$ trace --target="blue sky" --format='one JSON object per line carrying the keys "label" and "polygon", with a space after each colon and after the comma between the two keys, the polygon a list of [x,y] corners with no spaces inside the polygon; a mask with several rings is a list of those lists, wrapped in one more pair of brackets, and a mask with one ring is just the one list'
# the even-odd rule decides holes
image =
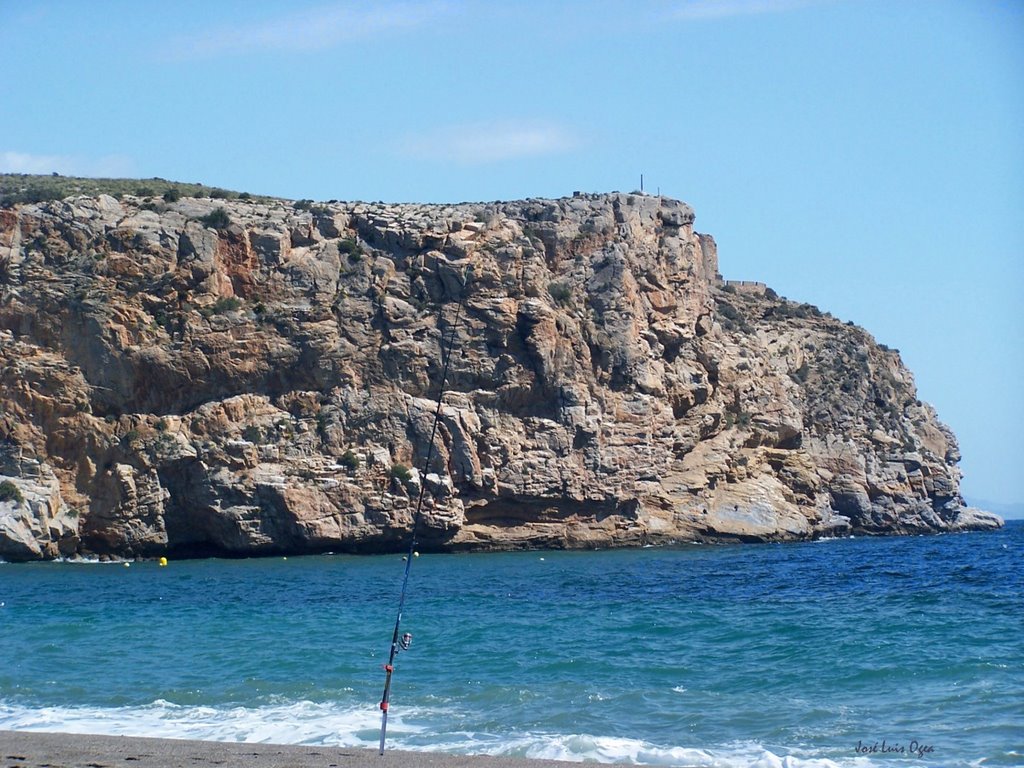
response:
{"label": "blue sky", "polygon": [[989,0],[676,0],[620,2],[418,2],[40,2],[0,0],[0,171],[170,178],[295,198],[404,201],[492,200],[638,188],[641,172],[647,189],[688,201],[697,211],[697,230],[715,235],[726,278],[763,280],[788,298],[809,302],[868,329],[878,341],[900,350],[920,389],[960,438],[966,496],[1003,503],[1024,501],[1018,477],[1024,461],[1024,3]]}

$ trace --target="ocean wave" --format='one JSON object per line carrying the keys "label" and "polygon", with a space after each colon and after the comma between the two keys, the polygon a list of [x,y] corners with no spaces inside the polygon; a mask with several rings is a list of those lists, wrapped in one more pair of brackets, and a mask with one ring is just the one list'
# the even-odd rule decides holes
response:
{"label": "ocean wave", "polygon": [[828,758],[795,754],[780,756],[756,742],[743,742],[707,748],[656,745],[637,739],[587,735],[565,735],[529,734],[501,740],[499,744],[486,744],[477,740],[470,749],[451,743],[438,751],[443,751],[566,761],[659,766],[687,766],[691,768],[872,768],[873,764],[865,758],[855,758],[838,762]]}
{"label": "ocean wave", "polygon": [[[379,728],[379,712],[366,707],[343,707],[336,704],[302,701],[255,707],[184,706],[157,699],[149,705],[138,707],[58,707],[23,708],[0,702],[0,729],[51,732],[188,739],[211,741],[266,743],[287,743],[352,747],[366,746],[369,742],[363,735]],[[398,734],[419,732],[417,727],[405,724],[400,716],[390,719],[391,731]]]}
{"label": "ocean wave", "polygon": [[[380,716],[376,707],[343,705],[336,702],[285,702],[254,707],[184,706],[159,699],[142,707],[50,707],[28,708],[0,702],[0,730],[10,730],[187,739],[228,742],[269,743],[372,749],[378,745]],[[450,712],[423,707],[391,712],[388,734],[388,748],[435,753],[474,754],[583,762],[703,768],[873,768],[873,762],[861,756],[836,760],[795,749],[784,755],[755,742],[742,742],[705,748],[658,745],[637,739],[582,734],[439,732],[427,724],[445,722]]]}

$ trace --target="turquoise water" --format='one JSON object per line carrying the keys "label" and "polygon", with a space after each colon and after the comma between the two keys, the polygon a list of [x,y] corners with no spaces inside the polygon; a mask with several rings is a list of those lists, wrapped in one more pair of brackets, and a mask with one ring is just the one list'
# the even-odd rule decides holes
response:
{"label": "turquoise water", "polygon": [[[1003,531],[930,537],[836,540],[804,544],[709,546],[614,551],[428,555],[415,559],[402,627],[415,635],[411,649],[397,657],[387,744],[397,748],[671,765],[730,766],[1024,766],[1024,523],[1012,520]],[[0,564],[0,728],[374,747],[378,739],[379,699],[404,564],[399,557],[324,556],[282,559],[115,564]]]}

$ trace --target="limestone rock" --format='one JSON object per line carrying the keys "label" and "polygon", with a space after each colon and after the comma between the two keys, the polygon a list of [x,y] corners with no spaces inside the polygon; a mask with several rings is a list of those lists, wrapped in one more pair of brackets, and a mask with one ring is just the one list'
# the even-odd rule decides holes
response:
{"label": "limestone rock", "polygon": [[[335,203],[304,209],[282,201],[186,199],[166,205],[83,197],[0,210],[0,457],[0,477],[19,489],[0,505],[0,558],[35,559],[89,553],[129,556],[397,550],[406,547],[420,488],[426,501],[419,536],[423,549],[615,546],[693,540],[794,540],[852,533],[911,533],[992,528],[1002,521],[962,503],[955,436],[916,395],[913,379],[894,352],[877,345],[865,331],[755,285],[722,283],[714,239],[694,231],[694,211],[685,203],[647,195],[614,194],[475,205]],[[432,428],[444,353],[454,332],[455,345],[436,433]],[[230,224],[215,230],[200,220],[222,206]]]}
{"label": "limestone rock", "polygon": [[52,558],[75,555],[79,544],[77,519],[64,503],[57,478],[48,466],[34,462],[12,462],[8,451],[0,467],[0,484],[13,496],[0,501],[0,560],[21,561]]}

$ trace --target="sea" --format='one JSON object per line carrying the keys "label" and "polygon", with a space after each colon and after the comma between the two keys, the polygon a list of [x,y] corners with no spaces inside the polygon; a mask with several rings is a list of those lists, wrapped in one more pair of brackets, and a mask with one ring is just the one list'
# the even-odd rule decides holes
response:
{"label": "sea", "polygon": [[[452,554],[414,556],[400,629],[414,637],[395,662],[387,737],[388,749],[668,766],[735,767],[1024,766],[1024,521],[1011,521],[1000,531],[911,537],[848,538],[791,544],[696,545],[622,550]],[[122,563],[66,562],[0,565],[0,729],[372,748],[378,746],[383,683],[405,565],[401,556],[321,556]]]}

